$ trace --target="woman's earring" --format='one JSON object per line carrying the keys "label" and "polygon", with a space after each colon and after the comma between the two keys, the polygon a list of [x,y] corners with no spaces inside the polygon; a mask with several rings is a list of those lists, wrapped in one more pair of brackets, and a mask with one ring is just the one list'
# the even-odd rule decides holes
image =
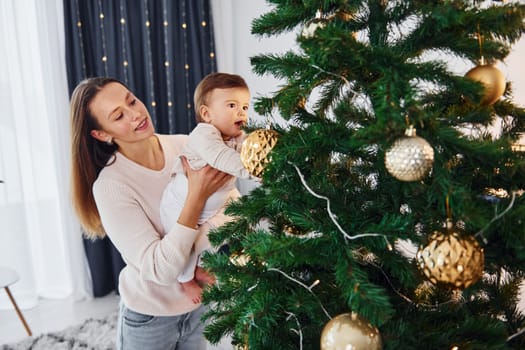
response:
{"label": "woman's earring", "polygon": [[106,140],[106,144],[110,146],[113,145],[113,142],[111,137],[110,137]]}

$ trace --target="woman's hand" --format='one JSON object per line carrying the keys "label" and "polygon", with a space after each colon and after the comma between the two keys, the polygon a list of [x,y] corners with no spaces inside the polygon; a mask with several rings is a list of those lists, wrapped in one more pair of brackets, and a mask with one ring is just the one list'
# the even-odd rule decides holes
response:
{"label": "woman's hand", "polygon": [[186,158],[181,156],[182,163],[188,180],[188,191],[184,207],[179,217],[178,222],[183,225],[190,227],[196,227],[200,215],[207,199],[211,195],[215,192],[234,176],[218,170],[208,165],[201,169],[197,170],[191,169]]}

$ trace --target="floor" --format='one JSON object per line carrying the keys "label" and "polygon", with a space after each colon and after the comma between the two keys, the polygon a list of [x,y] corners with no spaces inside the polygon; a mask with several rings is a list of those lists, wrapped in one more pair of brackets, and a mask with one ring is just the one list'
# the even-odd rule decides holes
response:
{"label": "floor", "polygon": [[[79,301],[75,302],[71,299],[53,300],[41,300],[37,306],[31,309],[21,310],[32,332],[33,336],[44,333],[62,330],[70,326],[80,324],[85,320],[89,318],[100,318],[118,310],[119,298],[120,297],[113,293],[101,298],[95,298],[91,300]],[[14,309],[4,310],[0,308],[0,345],[17,342],[22,340],[28,336],[22,323],[18,317]],[[226,337],[218,345],[212,345],[208,344],[207,350],[231,350],[230,340]]]}
{"label": "floor", "polygon": [[[105,297],[82,301],[75,302],[71,299],[51,300],[47,299],[41,300],[37,306],[31,309],[21,310],[33,334],[34,335],[61,330],[70,326],[82,323],[86,318],[99,318],[118,310],[119,297],[115,294],[110,294]],[[19,319],[14,309],[0,310],[0,344],[13,343],[24,339],[27,335],[22,323]]]}

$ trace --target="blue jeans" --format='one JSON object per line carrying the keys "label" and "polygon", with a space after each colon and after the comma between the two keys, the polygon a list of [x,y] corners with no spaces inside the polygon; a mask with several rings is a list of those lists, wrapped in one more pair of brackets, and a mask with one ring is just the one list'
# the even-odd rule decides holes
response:
{"label": "blue jeans", "polygon": [[206,307],[202,305],[197,309],[191,312],[185,314],[174,316],[152,316],[139,313],[131,310],[121,303],[117,329],[117,350],[206,350],[206,341],[203,335],[204,323],[201,319],[202,314],[206,311]]}

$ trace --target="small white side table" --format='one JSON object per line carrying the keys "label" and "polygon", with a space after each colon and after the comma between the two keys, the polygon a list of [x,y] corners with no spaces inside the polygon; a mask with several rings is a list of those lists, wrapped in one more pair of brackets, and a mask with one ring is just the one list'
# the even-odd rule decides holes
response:
{"label": "small white side table", "polygon": [[23,315],[16,302],[9,289],[9,286],[13,284],[19,280],[19,276],[16,271],[6,267],[0,266],[0,288],[4,288],[8,296],[16,311],[18,316],[23,324],[26,331],[30,337],[32,333]]}

